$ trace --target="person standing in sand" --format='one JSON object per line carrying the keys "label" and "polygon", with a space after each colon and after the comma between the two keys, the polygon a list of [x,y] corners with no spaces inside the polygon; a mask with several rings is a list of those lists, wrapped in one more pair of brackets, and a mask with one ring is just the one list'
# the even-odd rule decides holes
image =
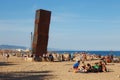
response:
{"label": "person standing in sand", "polygon": [[3,54],[3,55],[5,62],[8,62],[9,55],[10,54],[7,53]]}

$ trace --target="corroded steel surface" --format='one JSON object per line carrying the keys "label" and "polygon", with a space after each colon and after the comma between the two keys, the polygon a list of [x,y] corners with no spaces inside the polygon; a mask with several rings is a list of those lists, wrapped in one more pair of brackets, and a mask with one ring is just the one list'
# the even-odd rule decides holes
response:
{"label": "corroded steel surface", "polygon": [[46,55],[47,51],[47,49],[49,34],[49,28],[51,15],[51,11],[48,11],[40,9],[41,10],[38,10],[36,11],[35,22],[34,35],[32,45],[32,53],[36,55],[37,56],[41,56],[45,53]]}

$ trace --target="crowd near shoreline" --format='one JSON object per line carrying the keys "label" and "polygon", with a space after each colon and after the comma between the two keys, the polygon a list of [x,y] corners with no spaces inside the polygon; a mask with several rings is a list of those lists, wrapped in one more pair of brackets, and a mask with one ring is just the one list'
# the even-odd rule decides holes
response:
{"label": "crowd near shoreline", "polygon": [[[46,53],[48,54],[44,54],[41,56],[39,56],[39,60],[37,61],[78,61],[76,60],[84,61],[99,60],[104,60],[104,62],[109,63],[111,62],[118,63],[120,62],[120,56],[114,56],[113,54],[109,54],[104,56],[99,54],[92,54],[85,52],[78,52],[72,53],[72,54],[67,52],[61,53],[59,53],[54,51],[50,51],[48,52]],[[35,54],[31,54],[33,53],[29,50],[28,51],[24,51],[10,50],[0,50],[0,54],[5,57],[15,56],[20,57],[24,57],[25,59],[29,58],[33,58],[31,59],[35,60]]]}
{"label": "crowd near shoreline", "polygon": [[[120,73],[119,75],[120,69],[120,58],[112,55],[107,55],[105,56],[101,55],[91,54],[84,52],[77,52],[72,55],[69,53],[64,53],[48,52],[47,54],[43,54],[43,56],[39,57],[39,61],[36,61],[35,59],[35,55],[31,54],[29,51],[25,52],[21,51],[21,52],[18,51],[14,52],[7,50],[6,52],[5,50],[0,52],[0,80],[119,80],[120,78]],[[79,66],[78,64],[76,68],[75,64],[79,61],[80,61]]]}

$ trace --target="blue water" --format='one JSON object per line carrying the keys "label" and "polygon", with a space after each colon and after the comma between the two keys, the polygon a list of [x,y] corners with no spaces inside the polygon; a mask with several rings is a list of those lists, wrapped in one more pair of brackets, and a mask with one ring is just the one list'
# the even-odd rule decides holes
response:
{"label": "blue water", "polygon": [[74,54],[76,52],[86,52],[90,54],[92,54],[103,55],[103,56],[107,55],[120,56],[120,51],[54,51],[61,54],[63,53],[67,53]]}

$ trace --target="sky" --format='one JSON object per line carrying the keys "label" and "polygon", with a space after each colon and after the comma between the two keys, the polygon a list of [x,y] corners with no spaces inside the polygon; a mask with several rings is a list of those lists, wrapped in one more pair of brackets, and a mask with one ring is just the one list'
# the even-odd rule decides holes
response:
{"label": "sky", "polygon": [[48,48],[53,48],[67,50],[120,50],[120,4],[120,0],[0,0],[0,44],[18,45],[23,46],[30,47],[31,45],[31,32],[35,33],[34,32],[35,11],[39,9],[43,9],[48,10],[52,12],[51,17],[50,25],[49,36]]}

